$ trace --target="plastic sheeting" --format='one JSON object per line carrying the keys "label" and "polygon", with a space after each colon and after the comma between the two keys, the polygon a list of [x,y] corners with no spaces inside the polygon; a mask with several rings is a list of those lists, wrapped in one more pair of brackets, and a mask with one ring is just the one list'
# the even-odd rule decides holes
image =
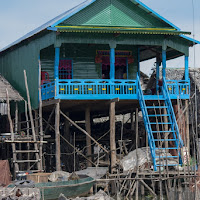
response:
{"label": "plastic sheeting", "polygon": [[64,181],[68,181],[69,177],[70,177],[70,173],[62,171],[55,171],[57,172],[53,172],[50,176],[49,179],[51,182]]}
{"label": "plastic sheeting", "polygon": [[147,147],[143,147],[145,148],[140,148],[131,152],[120,161],[120,162],[122,166],[124,171],[135,170],[137,169],[137,164],[139,168],[140,167],[141,167],[146,163],[151,162],[151,156],[150,149]]}
{"label": "plastic sheeting", "polygon": [[99,179],[101,178],[107,173],[108,169],[107,167],[87,167],[89,168],[79,171],[76,172],[77,175],[86,175],[95,179]]}
{"label": "plastic sheeting", "polygon": [[[136,170],[138,164],[138,168],[146,168],[150,166],[153,169],[152,159],[150,149],[149,147],[145,147],[141,148],[138,148],[137,151],[135,150],[131,152],[120,161],[124,171]],[[161,165],[174,165],[175,170],[183,170],[183,169],[179,164],[177,160],[178,159],[171,158],[172,155],[168,152],[165,152],[165,150],[156,150],[156,156],[158,156],[158,158],[156,158],[156,162],[160,164]],[[168,157],[167,159],[162,157]]]}

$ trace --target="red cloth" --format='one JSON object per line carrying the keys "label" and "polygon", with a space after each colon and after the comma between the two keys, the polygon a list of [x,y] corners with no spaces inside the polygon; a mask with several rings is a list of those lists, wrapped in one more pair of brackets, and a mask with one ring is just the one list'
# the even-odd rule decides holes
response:
{"label": "red cloth", "polygon": [[0,186],[6,186],[10,184],[11,182],[11,174],[8,160],[0,160]]}

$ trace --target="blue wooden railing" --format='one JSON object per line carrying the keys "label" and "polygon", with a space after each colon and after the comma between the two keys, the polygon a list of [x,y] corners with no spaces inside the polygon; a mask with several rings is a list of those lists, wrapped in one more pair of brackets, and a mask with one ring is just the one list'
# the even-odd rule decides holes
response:
{"label": "blue wooden railing", "polygon": [[[83,99],[87,100],[110,99],[114,98],[127,99],[133,99],[138,100],[138,80],[121,80],[117,79],[113,80],[107,79],[89,79],[85,80],[77,79],[65,79],[63,80],[57,80],[56,82],[52,82],[45,84],[41,85],[42,100],[46,100],[51,98],[62,99]],[[180,80],[182,81],[174,80],[166,80],[166,83],[171,100],[172,99],[177,99],[178,97],[182,99],[189,99],[190,95],[190,81]],[[147,95],[144,96],[147,97]]]}
{"label": "blue wooden railing", "polygon": [[109,99],[118,97],[121,99],[137,99],[137,81],[135,80],[115,80],[103,79],[101,80],[97,79],[83,80],[77,79],[74,79],[70,80],[61,80],[57,81],[57,83],[56,98],[63,99]]}
{"label": "blue wooden railing", "polygon": [[171,99],[177,99],[178,96],[181,99],[189,99],[190,95],[190,80],[164,80],[166,81],[166,85]]}
{"label": "blue wooden railing", "polygon": [[42,100],[45,100],[50,99],[55,97],[55,82],[52,82],[48,83],[41,85],[41,95],[42,93],[41,97],[42,95]]}
{"label": "blue wooden railing", "polygon": [[148,141],[151,153],[153,163],[155,171],[157,170],[155,159],[156,154],[155,151],[156,147],[155,146],[155,141],[152,130],[150,123],[150,121],[146,105],[143,93],[140,82],[140,80],[139,76],[137,76],[138,88],[138,98],[142,113],[144,122],[145,128],[148,134]]}
{"label": "blue wooden railing", "polygon": [[168,107],[169,113],[171,117],[173,127],[172,125],[172,129],[173,128],[175,132],[173,134],[174,139],[177,139],[178,142],[175,142],[176,144],[177,149],[182,148],[184,145],[181,137],[179,131],[178,125],[176,119],[176,118],[172,104],[170,96],[169,89],[167,83],[167,82],[164,78],[163,80],[163,95],[165,99],[165,103]]}

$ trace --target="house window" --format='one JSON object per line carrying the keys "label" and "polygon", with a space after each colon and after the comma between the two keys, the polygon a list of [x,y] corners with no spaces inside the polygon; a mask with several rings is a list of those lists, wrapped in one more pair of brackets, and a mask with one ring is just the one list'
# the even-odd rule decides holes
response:
{"label": "house window", "polygon": [[60,59],[59,64],[59,79],[72,79],[73,75],[72,70],[72,64],[73,66],[72,62],[73,63],[71,59]]}

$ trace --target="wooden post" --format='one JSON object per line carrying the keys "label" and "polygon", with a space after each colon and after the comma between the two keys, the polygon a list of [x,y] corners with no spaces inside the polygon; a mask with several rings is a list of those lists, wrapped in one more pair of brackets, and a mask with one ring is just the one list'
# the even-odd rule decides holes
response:
{"label": "wooden post", "polygon": [[35,118],[34,123],[35,121],[35,131],[37,137],[39,134],[39,130],[38,117],[38,110],[34,110]]}
{"label": "wooden post", "polygon": [[[36,142],[36,135],[35,130],[33,117],[32,113],[32,109],[31,105],[30,96],[29,92],[27,79],[26,70],[24,70],[24,77],[26,90],[28,103],[28,107],[29,113],[31,124],[32,134],[34,142]],[[36,154],[37,164],[38,170],[41,170],[39,160],[40,162],[39,156],[40,155]],[[38,144],[36,143],[34,143],[34,148],[37,149],[38,149]]]}
{"label": "wooden post", "polygon": [[[138,132],[139,134],[138,129],[138,121],[139,123],[138,118],[138,108],[136,108],[135,115],[135,127],[136,141],[136,155],[137,159],[136,164],[137,162],[136,166],[137,164],[137,172],[136,177],[138,177],[139,168],[138,163],[138,151],[137,153],[138,147],[138,139],[139,137]],[[138,200],[138,191],[139,183],[137,179],[136,184],[136,190],[135,199]]]}
{"label": "wooden post", "polygon": [[13,157],[15,169],[15,173],[17,170],[17,172],[19,171],[19,167],[16,161],[17,159],[16,151],[16,147],[14,141],[14,134],[12,121],[10,111],[10,104],[8,90],[6,89],[7,104],[8,114],[8,118],[10,127],[11,137],[12,143]]}
{"label": "wooden post", "polygon": [[139,128],[138,123],[139,123],[138,116],[138,108],[136,108],[135,115],[135,132],[137,140],[136,141],[136,148],[138,148],[138,132],[139,134],[138,130],[138,126]]}
{"label": "wooden post", "polygon": [[55,117],[55,132],[56,148],[56,169],[57,171],[61,171],[61,159],[60,161],[61,156],[60,147],[60,133],[59,129],[60,121],[60,102],[58,102],[57,104],[56,102]]}
{"label": "wooden post", "polygon": [[111,174],[113,171],[113,169],[116,164],[116,149],[115,134],[115,102],[111,102],[110,105],[110,143],[111,159]]}
{"label": "wooden post", "polygon": [[131,129],[133,132],[134,128],[134,118],[133,120],[134,116],[134,113],[132,112],[130,113],[131,121]]}
{"label": "wooden post", "polygon": [[[64,138],[66,138],[69,142],[70,140],[70,124],[68,120],[64,118]],[[66,115],[67,116],[69,117],[69,112],[67,112]]]}
{"label": "wooden post", "polygon": [[[90,115],[90,109],[91,108],[87,107],[85,113],[85,120],[86,130],[89,135],[91,135],[91,130]],[[87,136],[86,137],[86,141],[87,151],[87,156],[89,156],[93,155],[92,154],[91,140],[92,139]],[[87,161],[87,166],[89,167],[93,166],[91,164],[91,162]],[[90,161],[92,159],[93,158],[89,157],[88,157]]]}
{"label": "wooden post", "polygon": [[[18,128],[19,122],[19,115],[18,104],[16,101],[15,106],[15,127],[14,125],[15,131],[14,129],[15,134],[20,132],[18,132],[19,130],[19,126]],[[17,154],[19,155],[19,160],[22,160],[22,153]],[[21,143],[19,143],[19,150],[22,150]],[[21,163],[17,166],[19,166],[20,169],[23,165],[23,163]]]}
{"label": "wooden post", "polygon": [[[30,128],[29,123],[28,110],[28,106],[26,100],[25,103],[25,116],[26,120],[27,124],[26,122],[27,128],[27,137],[29,137],[30,136],[29,129]],[[30,160],[30,154],[28,151],[27,160]],[[30,145],[31,144],[27,143],[27,149],[30,150]],[[30,164],[28,161],[28,170],[30,168]]]}
{"label": "wooden post", "polygon": [[190,152],[190,141],[189,126],[189,105],[188,100],[185,100],[186,114],[185,112],[186,124],[186,145],[188,149],[188,152]]}
{"label": "wooden post", "polygon": [[42,171],[43,169],[43,142],[42,144],[44,137],[43,128],[43,124],[42,117],[43,119],[42,110],[42,103],[41,88],[41,70],[42,72],[41,66],[40,55],[39,57],[39,61],[38,59],[39,65],[39,77],[38,75],[39,79],[38,84],[39,100],[39,125],[40,129],[38,129],[40,133],[40,142],[41,142],[39,146],[40,163],[40,167]]}

